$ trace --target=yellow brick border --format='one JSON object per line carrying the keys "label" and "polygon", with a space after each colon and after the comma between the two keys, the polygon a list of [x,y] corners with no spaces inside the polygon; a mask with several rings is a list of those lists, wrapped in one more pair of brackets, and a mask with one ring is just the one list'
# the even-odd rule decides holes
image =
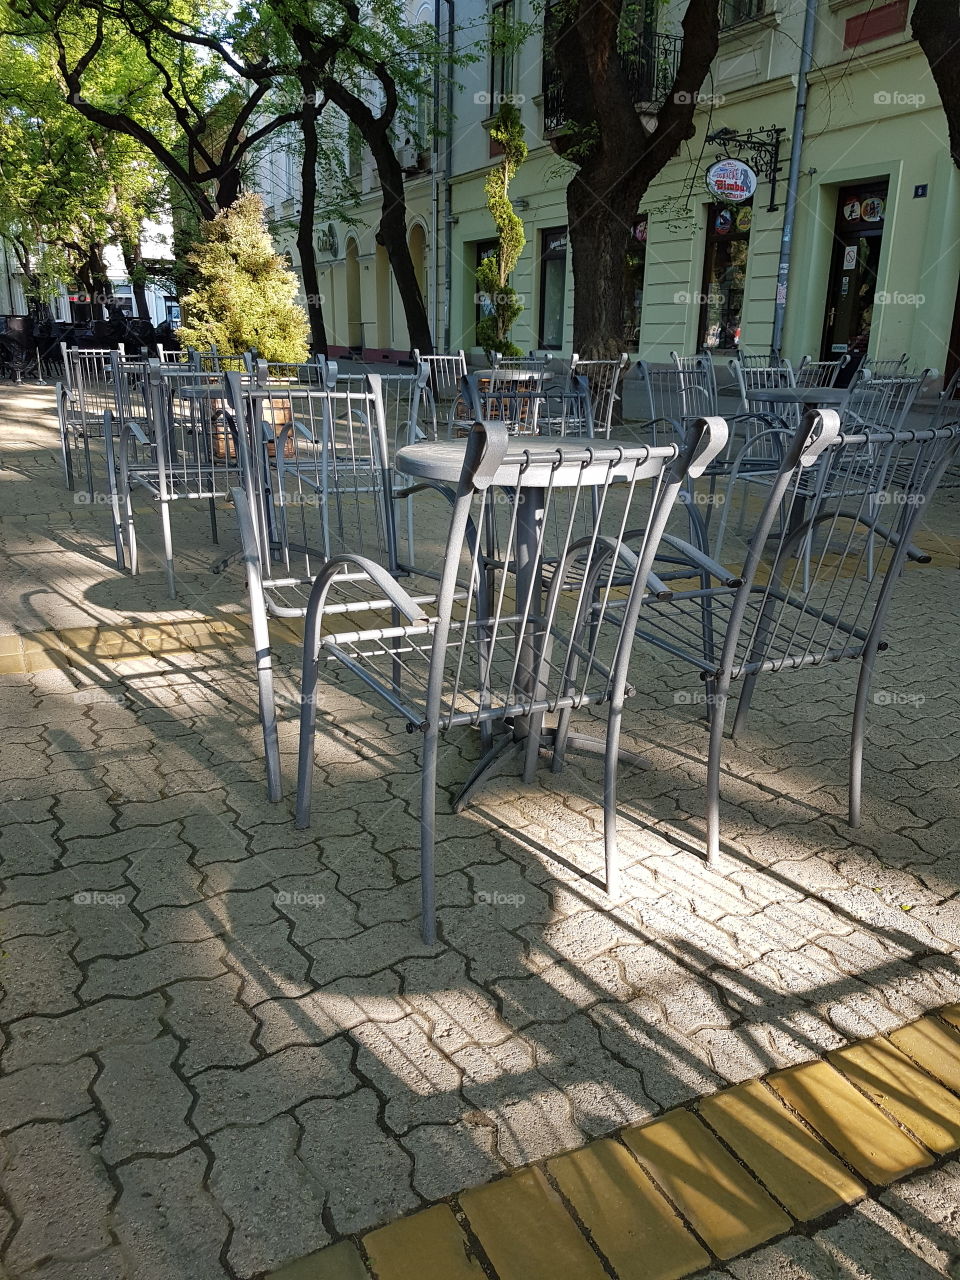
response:
{"label": "yellow brick border", "polygon": [[828,1053],[824,1059],[778,1071],[700,1099],[571,1152],[517,1170],[369,1232],[347,1238],[272,1273],[268,1280],[604,1280],[612,1273],[621,1280],[677,1280],[727,1261],[853,1203],[960,1148],[960,1004],[943,1008],[899,1029]]}
{"label": "yellow brick border", "polygon": [[[57,668],[87,669],[93,664],[111,664],[137,659],[161,659],[178,654],[249,644],[249,621],[240,614],[235,619],[204,619],[123,626],[81,627],[16,635],[0,635],[0,675],[21,674]],[[284,623],[274,627],[274,639],[302,644],[302,634],[298,637],[293,628]]]}

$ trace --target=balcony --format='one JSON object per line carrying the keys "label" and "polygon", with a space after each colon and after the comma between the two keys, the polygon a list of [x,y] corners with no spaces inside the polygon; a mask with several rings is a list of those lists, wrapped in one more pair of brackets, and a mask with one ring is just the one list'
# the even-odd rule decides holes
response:
{"label": "balcony", "polygon": [[[621,55],[634,91],[634,102],[655,111],[662,105],[674,81],[682,49],[682,36],[654,34],[639,38],[635,47],[629,50],[621,48]],[[544,136],[558,133],[563,127],[566,119],[562,101],[562,84],[558,70],[549,55],[549,49],[545,39],[543,65],[543,84]]]}
{"label": "balcony", "polygon": [[762,16],[765,8],[764,0],[722,0],[721,9],[721,29],[726,30],[738,26]]}

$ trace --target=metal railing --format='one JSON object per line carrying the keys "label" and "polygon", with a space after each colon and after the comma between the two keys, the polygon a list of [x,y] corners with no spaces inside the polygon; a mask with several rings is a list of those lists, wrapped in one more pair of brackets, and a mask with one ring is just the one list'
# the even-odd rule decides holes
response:
{"label": "metal railing", "polygon": [[[619,51],[633,89],[635,103],[657,108],[663,104],[674,82],[682,47],[682,36],[659,33],[651,37],[640,36],[635,47]],[[566,120],[563,104],[562,82],[559,70],[550,55],[549,36],[545,30],[542,85],[545,135],[562,130]],[[762,0],[740,0],[745,3],[762,4]]]}

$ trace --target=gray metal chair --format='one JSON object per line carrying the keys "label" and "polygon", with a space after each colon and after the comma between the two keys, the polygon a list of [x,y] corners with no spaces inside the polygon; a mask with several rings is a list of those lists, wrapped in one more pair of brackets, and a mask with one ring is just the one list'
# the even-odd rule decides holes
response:
{"label": "gray metal chair", "polygon": [[[57,390],[57,404],[62,456],[68,487],[73,490],[79,461],[92,502],[94,495],[93,462],[90,449],[90,440],[104,437],[104,415],[114,409],[113,373],[111,359],[115,352],[113,348],[76,348],[61,342],[64,372],[63,390]],[[115,350],[122,358],[125,351],[122,344]]]}
{"label": "gray metal chair", "polygon": [[845,354],[834,360],[815,360],[809,355],[803,356],[795,370],[795,384],[797,388],[820,388],[833,387],[842,371],[850,362],[850,356]]}
{"label": "gray metal chair", "polygon": [[[701,585],[649,603],[639,616],[638,637],[695,667],[703,680],[711,721],[707,767],[706,846],[708,863],[716,864],[720,853],[719,796],[722,743],[727,701],[735,681],[742,681],[732,736],[743,728],[757,679],[761,674],[784,673],[852,658],[860,663],[852,726],[849,780],[849,823],[855,827],[860,821],[864,724],[871,678],[878,653],[885,649],[883,629],[895,585],[907,559],[930,559],[911,547],[911,535],[921,508],[928,503],[960,444],[960,426],[912,431],[842,431],[839,415],[832,411],[810,411],[790,439],[779,471],[745,543],[745,559],[726,568],[727,582],[715,578],[704,586],[701,565],[691,566],[691,576]],[[907,475],[905,491],[911,500],[891,504],[878,513],[871,496],[883,491],[893,474]],[[814,548],[809,569],[802,548],[809,543]],[[810,476],[818,471],[827,478],[810,483]]]}
{"label": "gray metal chair", "polygon": [[567,388],[572,388],[576,378],[585,378],[590,392],[595,435],[609,438],[615,406],[619,399],[618,391],[624,372],[629,366],[629,354],[623,353],[617,359],[601,360],[582,360],[578,354],[572,355],[567,380]]}
{"label": "gray metal chair", "polygon": [[[603,752],[606,883],[608,893],[617,895],[616,782],[622,704],[628,692],[626,669],[634,626],[648,595],[647,578],[662,532],[689,468],[705,461],[722,445],[723,422],[697,423],[686,448],[511,439],[503,422],[477,423],[467,440],[411,445],[397,460],[406,473],[457,485],[437,596],[418,596],[386,566],[352,553],[334,557],[319,573],[311,591],[305,630],[296,824],[309,826],[320,667],[339,662],[422,736],[421,823],[422,930],[426,943],[435,940],[434,860],[437,753],[440,734],[462,726],[507,730],[505,743],[492,745],[464,785],[457,802],[461,806],[506,745],[520,744],[525,756],[524,779],[532,782],[541,747],[551,743],[555,766],[570,745],[598,745]],[[609,709],[605,739],[585,741],[570,733],[570,712],[591,706]],[[514,549],[501,562],[490,562],[482,534],[492,523],[501,525],[501,545]],[[565,493],[564,535],[558,545],[546,537],[552,504]],[[645,532],[628,547],[624,535],[637,524],[643,507]],[[352,624],[350,611],[376,612],[374,623]],[[590,515],[590,535],[579,537],[581,507]],[[543,721],[547,714],[560,716],[552,738]]]}
{"label": "gray metal chair", "polygon": [[718,412],[718,392],[715,369],[712,358],[705,354],[686,356],[671,350],[670,358],[679,375],[679,384],[684,415],[691,418],[700,415],[711,416]]}
{"label": "gray metal chair", "polygon": [[447,435],[447,425],[453,416],[460,397],[462,382],[468,371],[465,354],[462,349],[452,354],[423,356],[415,348],[412,354],[416,366],[428,370],[428,379],[424,399],[427,435],[434,440]]}
{"label": "gray metal chair", "polygon": [[241,458],[234,413],[227,396],[222,374],[150,361],[148,375],[148,391],[145,397],[146,421],[142,425],[130,416],[121,422],[118,435],[117,465],[124,540],[131,573],[139,573],[139,556],[133,496],[138,490],[147,493],[157,506],[160,517],[167,588],[171,598],[177,598],[170,507],[175,503],[206,502],[209,512],[212,542],[218,543],[216,500],[226,498],[241,479]]}
{"label": "gray metal chair", "polygon": [[239,405],[238,438],[243,456],[241,483],[233,493],[240,529],[257,668],[259,711],[264,742],[269,800],[276,802],[282,797],[270,626],[304,618],[313,580],[327,562],[341,555],[357,554],[375,559],[399,576],[407,570],[398,553],[394,485],[379,376],[365,375],[362,389],[335,391],[319,387],[293,387],[264,382],[243,384],[237,374],[228,377],[231,401]]}

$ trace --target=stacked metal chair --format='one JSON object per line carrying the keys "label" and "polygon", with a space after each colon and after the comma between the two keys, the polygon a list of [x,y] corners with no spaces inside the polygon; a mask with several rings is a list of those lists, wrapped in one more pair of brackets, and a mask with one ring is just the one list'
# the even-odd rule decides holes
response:
{"label": "stacked metal chair", "polygon": [[[92,502],[94,498],[93,462],[90,447],[91,439],[103,437],[105,428],[104,415],[114,409],[114,397],[112,359],[115,349],[69,347],[61,342],[65,380],[56,386],[56,399],[61,448],[65,477],[69,489],[73,491],[78,463],[82,470]],[[122,359],[125,349],[120,345],[117,351]]]}
{"label": "stacked metal chair", "polygon": [[[706,847],[708,862],[716,864],[720,851],[719,800],[721,756],[727,701],[736,682],[742,687],[732,731],[735,738],[743,727],[758,677],[853,659],[860,665],[852,723],[849,781],[849,821],[855,827],[860,820],[865,713],[876,658],[886,647],[882,632],[895,586],[907,559],[929,559],[912,547],[912,534],[921,509],[929,503],[944,472],[957,456],[960,427],[947,426],[909,431],[842,429],[838,413],[810,411],[790,438],[780,468],[758,516],[746,535],[744,558],[704,584],[701,566],[691,566],[691,588],[649,603],[639,615],[637,636],[697,670],[703,682],[711,721],[707,768]],[[871,496],[884,491],[892,475],[901,475],[912,501],[892,504],[878,515]],[[826,479],[811,487],[809,476],[818,470]],[[809,560],[803,553],[805,544],[813,547]]]}
{"label": "stacked metal chair", "polygon": [[120,422],[116,460],[124,542],[132,574],[139,572],[139,556],[134,507],[134,493],[146,492],[157,506],[160,519],[167,586],[171,598],[176,598],[171,512],[172,504],[205,502],[208,506],[212,540],[218,542],[217,501],[226,498],[241,478],[242,456],[233,409],[225,391],[223,376],[217,372],[203,372],[177,365],[163,365],[159,361],[149,363],[144,401],[145,421],[129,416]]}
{"label": "stacked metal chair", "polygon": [[820,388],[833,387],[841,373],[850,363],[850,357],[842,354],[837,360],[814,360],[812,356],[804,355],[795,369],[795,385],[799,388]]}

